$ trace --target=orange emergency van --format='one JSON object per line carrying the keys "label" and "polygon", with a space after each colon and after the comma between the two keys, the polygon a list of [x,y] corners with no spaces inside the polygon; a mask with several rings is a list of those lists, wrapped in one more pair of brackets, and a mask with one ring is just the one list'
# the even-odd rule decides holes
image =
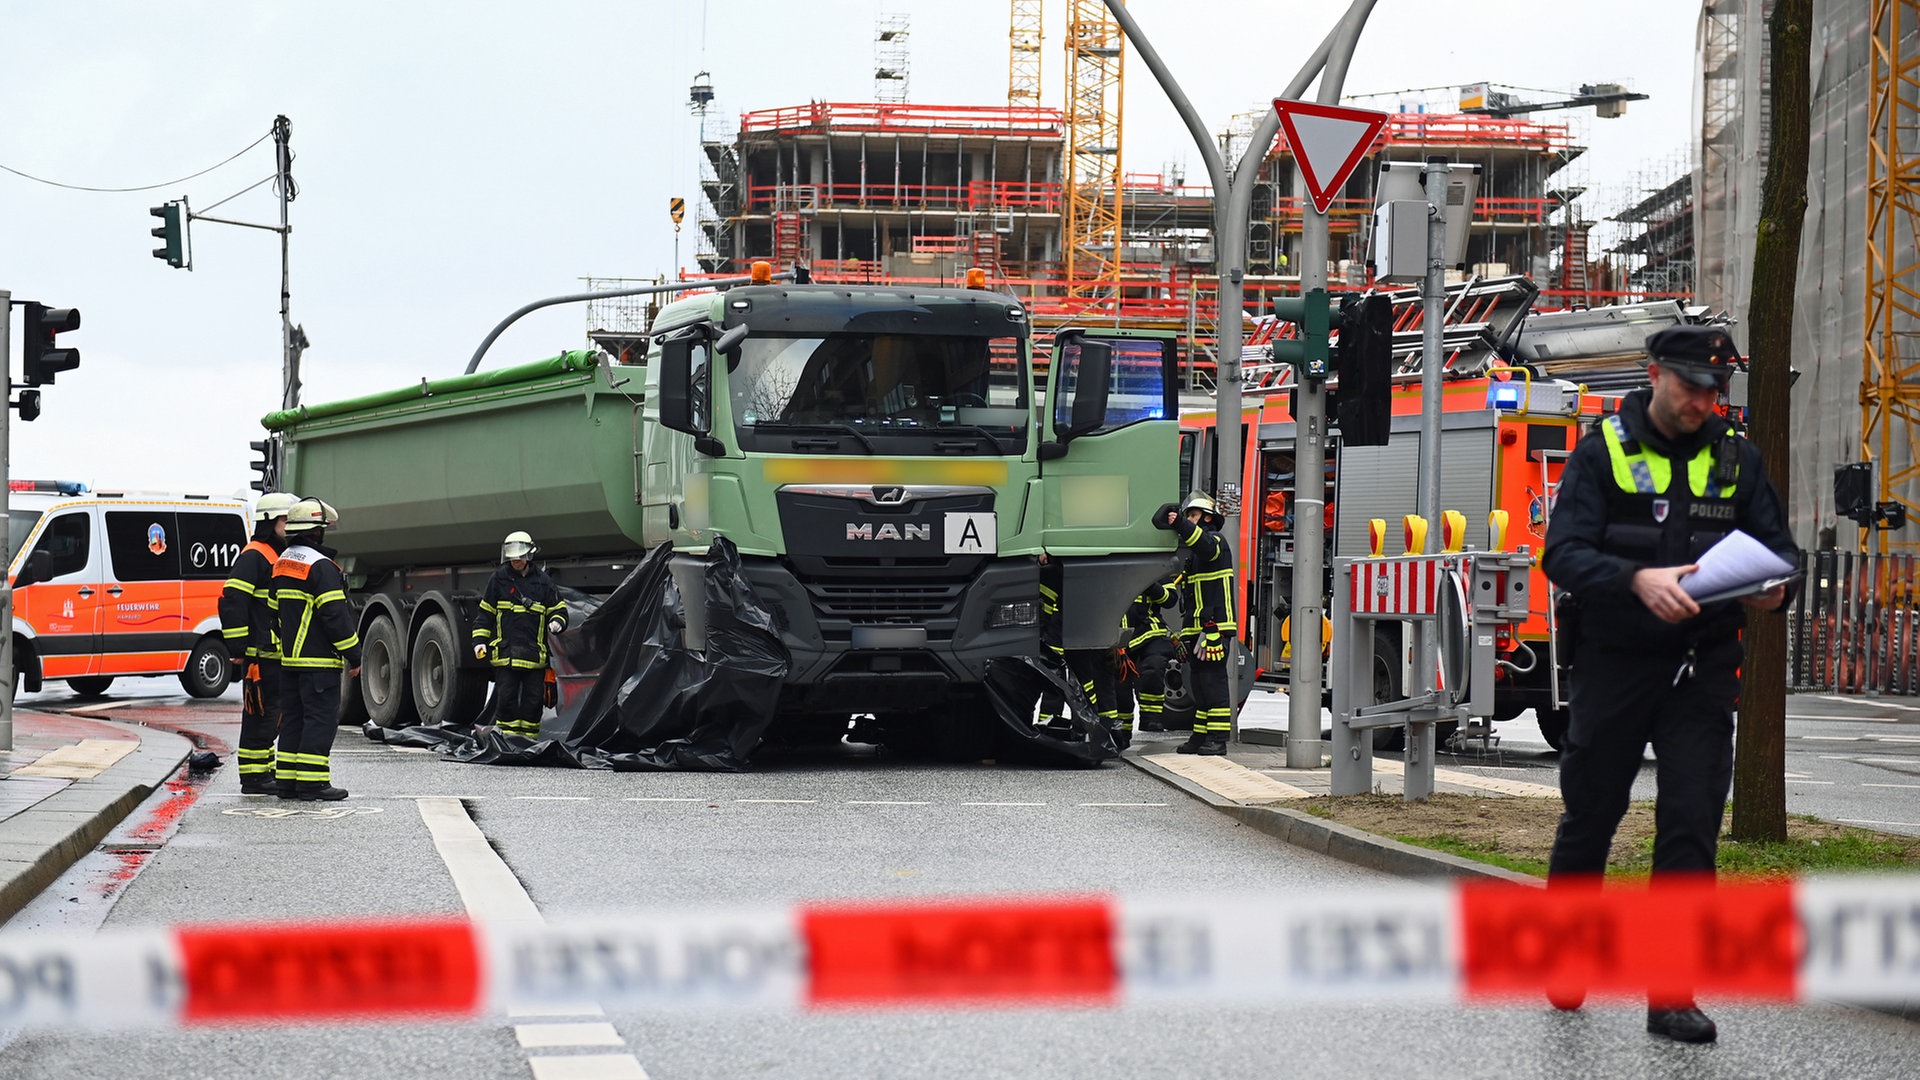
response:
{"label": "orange emergency van", "polygon": [[64,679],[77,694],[102,694],[116,677],[177,674],[188,693],[201,699],[220,695],[232,677],[217,613],[217,601],[250,532],[247,504],[243,500],[207,496],[95,491],[73,483],[17,480],[10,485],[9,518],[16,686],[38,691],[46,680]]}

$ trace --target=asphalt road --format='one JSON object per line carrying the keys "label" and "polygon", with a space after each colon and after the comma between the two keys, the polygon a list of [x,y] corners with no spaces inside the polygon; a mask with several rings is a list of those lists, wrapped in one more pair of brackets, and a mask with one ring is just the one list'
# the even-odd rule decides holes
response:
{"label": "asphalt road", "polygon": [[[143,806],[127,828],[166,819],[143,847],[109,841],[6,927],[54,931],[214,920],[462,912],[462,900],[422,818],[421,797],[456,796],[539,910],[548,916],[641,906],[1080,891],[1195,895],[1255,890],[1276,897],[1369,886],[1386,879],[1254,833],[1121,764],[1088,771],[925,764],[850,749],[769,757],[742,775],[628,774],[466,766],[375,745],[344,729],[336,746],[335,777],[354,797],[318,813],[284,814],[292,804],[238,795],[230,765],[192,793],[188,808]],[[1719,1046],[1683,1047],[1648,1037],[1630,1003],[1559,1015],[1543,1005],[1469,1009],[1450,1006],[919,1011],[842,1014],[582,1017],[576,1037],[605,1043],[544,1049],[521,1044],[540,1035],[531,1018],[127,1033],[35,1033],[0,1042],[0,1077],[86,1078],[147,1074],[222,1078],[627,1076],[676,1077],[1373,1077],[1416,1067],[1434,1077],[1624,1076],[1920,1076],[1920,1034],[1909,1024],[1854,1009],[1707,1004],[1724,1032]],[[237,731],[235,702],[189,703],[155,679],[153,703],[182,726],[230,744]],[[1473,767],[1551,770],[1549,757],[1508,724],[1498,761]],[[1878,746],[1814,742],[1805,755],[1830,772],[1877,768],[1836,755],[1879,756]],[[1898,723],[1796,719],[1814,735],[1886,734]],[[600,1057],[569,1074],[534,1059]],[[1249,924],[1249,940],[1272,931]]]}

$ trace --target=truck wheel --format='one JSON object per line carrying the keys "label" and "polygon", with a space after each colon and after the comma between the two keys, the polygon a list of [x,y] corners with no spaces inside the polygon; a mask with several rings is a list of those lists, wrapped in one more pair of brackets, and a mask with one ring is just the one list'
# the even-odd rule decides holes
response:
{"label": "truck wheel", "polygon": [[370,719],[383,728],[407,727],[415,721],[414,707],[407,679],[407,661],[401,636],[391,619],[378,618],[368,625],[362,642],[363,656],[360,683],[361,695]]}
{"label": "truck wheel", "polygon": [[1566,736],[1570,723],[1570,710],[1566,708],[1556,709],[1537,709],[1538,725],[1544,739],[1555,752],[1563,751]]}
{"label": "truck wheel", "polygon": [[461,653],[451,624],[444,614],[433,614],[422,622],[411,652],[409,673],[414,704],[421,722],[428,725],[467,724],[474,720],[484,700],[490,682],[484,671],[461,667]]}
{"label": "truck wheel", "polygon": [[340,690],[341,694],[338,721],[338,726],[359,729],[366,723],[369,718],[361,689],[359,676],[347,676],[344,666],[341,672]]}
{"label": "truck wheel", "polygon": [[[1371,705],[1398,700],[1404,696],[1400,688],[1402,669],[1399,645],[1386,632],[1376,631],[1373,636],[1372,687]],[[1404,750],[1406,731],[1404,726],[1372,728],[1373,748],[1378,751]]]}
{"label": "truck wheel", "polygon": [[182,686],[191,697],[202,699],[218,697],[227,688],[232,678],[232,667],[223,641],[210,635],[199,639],[190,654],[185,668],[179,675]]}
{"label": "truck wheel", "polygon": [[98,697],[104,695],[115,679],[110,676],[93,676],[67,679],[68,685],[77,696],[86,697]]}

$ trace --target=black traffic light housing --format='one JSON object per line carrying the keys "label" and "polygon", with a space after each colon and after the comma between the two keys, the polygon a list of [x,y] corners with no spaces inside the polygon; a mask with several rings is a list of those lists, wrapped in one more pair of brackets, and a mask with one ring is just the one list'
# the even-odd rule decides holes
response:
{"label": "black traffic light housing", "polygon": [[250,464],[250,469],[260,475],[248,485],[254,490],[264,494],[276,489],[275,446],[271,438],[249,442],[249,446],[257,456]]}
{"label": "black traffic light housing", "polygon": [[1335,367],[1339,380],[1339,397],[1332,411],[1333,425],[1339,430],[1343,446],[1380,446],[1388,444],[1391,421],[1393,302],[1385,295],[1344,296],[1339,311],[1340,336],[1335,347]]}
{"label": "black traffic light housing", "polygon": [[36,302],[25,302],[23,306],[23,357],[21,370],[24,384],[29,387],[53,384],[59,372],[75,369],[80,364],[80,353],[76,348],[58,346],[57,334],[78,329],[82,323],[79,309],[50,308]]}
{"label": "black traffic light housing", "polygon": [[165,260],[171,267],[191,269],[190,249],[188,228],[191,215],[185,198],[150,208],[150,215],[162,219],[162,225],[149,231],[163,245],[152,250],[153,256]]}
{"label": "black traffic light housing", "polygon": [[1905,526],[1907,518],[1907,507],[1898,501],[1873,502],[1873,466],[1871,462],[1856,462],[1836,466],[1834,480],[1835,509],[1837,517],[1850,520],[1863,529],[1897,530]]}

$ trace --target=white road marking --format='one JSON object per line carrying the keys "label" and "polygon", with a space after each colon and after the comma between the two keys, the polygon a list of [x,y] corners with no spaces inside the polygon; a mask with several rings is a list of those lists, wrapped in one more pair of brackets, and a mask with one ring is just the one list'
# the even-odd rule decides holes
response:
{"label": "white road marking", "polygon": [[1880,717],[1826,714],[1788,714],[1787,719],[1794,720],[1845,721],[1875,723],[1900,723],[1904,721],[1899,717]]}
{"label": "white road marking", "polygon": [[1920,736],[1883,735],[1871,737],[1876,741],[1900,743],[1920,743]]}
{"label": "white road marking", "polygon": [[1864,737],[1860,736],[1831,736],[1804,735],[1796,737],[1804,741],[1862,741]]}
{"label": "white road marking", "polygon": [[1853,759],[1860,763],[1886,765],[1913,765],[1917,763],[1912,758],[1865,757]]}
{"label": "white road marking", "polygon": [[1170,804],[1162,802],[1089,802],[1076,804],[1080,807],[1165,807]]}
{"label": "white road marking", "polygon": [[517,800],[530,801],[592,801],[592,797],[586,796],[562,796],[540,795],[517,795],[511,797]]}
{"label": "white road marking", "polygon": [[870,800],[848,800],[845,805],[856,806],[924,806],[932,804],[925,801],[892,801]]}
{"label": "white road marking", "polygon": [[1913,706],[1898,704],[1882,700],[1874,700],[1869,702],[1859,697],[1852,697],[1836,695],[1807,695],[1812,698],[1850,704],[1869,704],[1873,707],[1890,708],[1899,710],[1920,712],[1920,706]]}
{"label": "white road marking", "polygon": [[581,1023],[547,1023],[514,1025],[514,1033],[522,1048],[541,1049],[577,1046],[625,1046],[624,1041],[610,1022],[585,1022]]}
{"label": "white road marking", "polygon": [[735,799],[736,803],[757,804],[814,804],[818,800],[810,799]]}
{"label": "white road marking", "polygon": [[534,1080],[649,1080],[648,1075],[632,1055],[579,1055],[560,1057],[530,1057],[529,1061]]}
{"label": "white road marking", "polygon": [[1824,780],[1796,779],[1791,782],[1801,785],[1832,785],[1836,781]]}
{"label": "white road marking", "polygon": [[1920,784],[1873,783],[1871,782],[1863,782],[1860,786],[1864,787],[1881,788],[1910,789],[1920,789]]}
{"label": "white road marking", "polygon": [[708,802],[712,800],[704,798],[670,797],[628,797],[623,801],[671,803],[691,803]]}
{"label": "white road marking", "polygon": [[963,802],[961,806],[980,807],[1043,807],[1048,805],[1044,802]]}

